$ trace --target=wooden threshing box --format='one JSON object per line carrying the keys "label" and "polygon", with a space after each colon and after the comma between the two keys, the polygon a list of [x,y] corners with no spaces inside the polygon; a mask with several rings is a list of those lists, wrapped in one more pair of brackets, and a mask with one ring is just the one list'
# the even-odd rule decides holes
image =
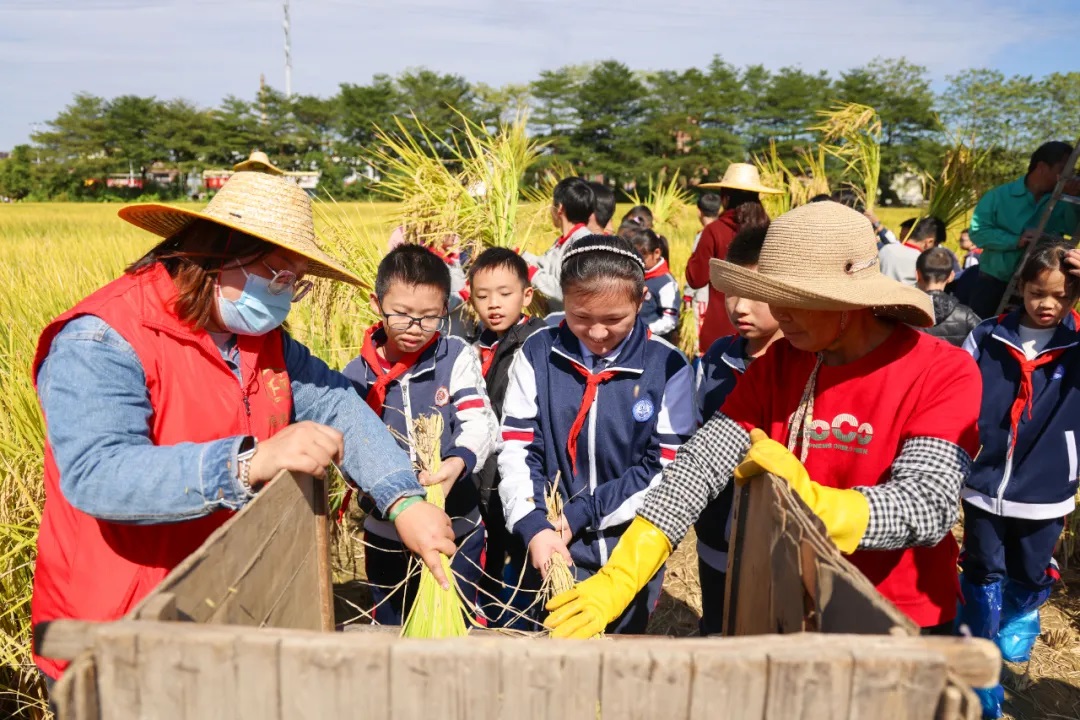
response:
{"label": "wooden threshing box", "polygon": [[644,637],[575,641],[504,637],[492,631],[454,640],[407,640],[382,632],[333,633],[325,487],[318,480],[283,473],[179,567],[122,622],[99,624],[57,620],[40,633],[39,648],[43,655],[74,660],[54,692],[62,720],[171,720],[333,718],[531,720],[653,719],[674,720],[837,718],[884,720],[978,718],[979,704],[967,686],[996,683],[1000,659],[993,644],[979,640],[918,638],[915,628],[839,555],[814,518],[780,480],[764,477],[737,492],[726,623],[732,637],[683,639]]}

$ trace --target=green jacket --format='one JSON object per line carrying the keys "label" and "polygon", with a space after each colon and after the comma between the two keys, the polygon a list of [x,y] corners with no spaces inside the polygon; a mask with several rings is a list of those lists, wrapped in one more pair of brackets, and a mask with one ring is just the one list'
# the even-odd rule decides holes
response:
{"label": "green jacket", "polygon": [[[1009,281],[1025,252],[1018,247],[1019,237],[1025,230],[1037,227],[1043,211],[1050,198],[1050,193],[1043,195],[1037,203],[1022,177],[1014,181],[994,188],[982,197],[975,208],[970,227],[970,236],[974,244],[983,250],[979,261],[980,273],[985,273],[1003,281]],[[1075,230],[1080,219],[1077,206],[1060,203],[1056,206],[1045,232],[1062,235],[1071,234]]]}

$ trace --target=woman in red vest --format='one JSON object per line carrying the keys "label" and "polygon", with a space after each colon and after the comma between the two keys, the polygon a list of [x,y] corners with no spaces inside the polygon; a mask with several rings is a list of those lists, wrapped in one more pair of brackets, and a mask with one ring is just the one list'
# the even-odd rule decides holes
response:
{"label": "woman in red vest", "polygon": [[[310,201],[302,189],[280,176],[238,171],[201,212],[153,204],[123,208],[120,217],[164,239],[118,278],[83,300],[44,329],[34,362],[34,377],[47,428],[45,455],[46,500],[40,529],[32,609],[34,627],[62,618],[108,622],[124,615],[218,527],[282,470],[321,475],[332,461],[394,521],[403,542],[442,577],[438,554],[452,555],[455,549],[449,517],[422,499],[424,495],[407,457],[345,377],[331,370],[281,328],[290,308],[312,289],[306,275],[358,282],[355,277],[316,246]],[[51,681],[60,677],[65,663],[35,655],[38,666]]]}
{"label": "woman in red vest", "polygon": [[756,166],[745,163],[731,163],[720,182],[700,184],[699,189],[718,189],[723,210],[719,217],[706,225],[687,264],[686,282],[693,290],[709,287],[709,300],[699,337],[699,353],[704,354],[717,339],[736,333],[724,308],[724,294],[710,285],[710,263],[712,259],[726,260],[728,247],[738,232],[745,228],[768,224],[769,219],[759,199],[759,194],[775,194],[781,191],[762,185]]}
{"label": "woman in red vest", "polygon": [[882,276],[878,268],[876,238],[869,221],[859,213],[835,202],[818,202],[792,210],[771,222],[756,271],[714,259],[711,284],[725,293],[768,303],[785,336],[752,364],[717,413],[680,450],[660,481],[645,497],[641,509],[599,573],[551,601],[548,622],[556,636],[589,637],[617,616],[662,564],[704,508],[733,478],[741,483],[766,471],[784,479],[820,518],[834,542],[886,597],[928,633],[948,634],[956,614],[958,547],[950,532],[958,514],[959,494],[979,445],[977,425],[982,383],[976,364],[964,351],[910,327],[933,325],[933,305],[926,294]]}

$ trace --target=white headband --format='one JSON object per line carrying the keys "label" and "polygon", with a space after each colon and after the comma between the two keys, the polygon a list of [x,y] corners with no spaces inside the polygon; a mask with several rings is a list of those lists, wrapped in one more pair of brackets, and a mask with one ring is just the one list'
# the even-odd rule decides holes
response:
{"label": "white headband", "polygon": [[645,271],[644,261],[637,253],[619,248],[605,245],[591,245],[583,246],[573,247],[563,255],[562,265],[570,258],[576,255],[597,251],[607,252],[619,255],[633,259],[644,273]]}

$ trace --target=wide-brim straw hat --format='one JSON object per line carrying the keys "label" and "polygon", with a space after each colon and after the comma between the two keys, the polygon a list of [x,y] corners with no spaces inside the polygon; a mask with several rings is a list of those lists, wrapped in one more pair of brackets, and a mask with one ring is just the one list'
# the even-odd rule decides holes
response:
{"label": "wide-brim straw hat", "polygon": [[202,211],[154,203],[139,204],[121,208],[118,216],[134,225],[164,238],[171,237],[198,220],[210,221],[300,254],[309,260],[307,274],[361,285],[359,279],[336,260],[322,251],[316,242],[311,201],[306,192],[293,182],[283,177],[260,172],[244,171],[231,176]]}
{"label": "wide-brim straw hat", "polygon": [[284,171],[279,168],[272,163],[266,153],[257,150],[252,152],[248,159],[234,165],[233,168],[234,172],[253,171],[266,173],[274,175],[283,175]]}
{"label": "wide-brim straw hat", "polygon": [[830,311],[872,309],[876,315],[892,318],[914,326],[925,327],[934,325],[933,303],[929,295],[915,287],[905,285],[881,274],[875,233],[865,215],[838,203],[829,201],[804,205],[780,216],[769,225],[756,271],[716,259],[710,261],[711,284],[720,292],[782,307]]}
{"label": "wide-brim straw hat", "polygon": [[719,182],[711,183],[703,183],[696,187],[703,189],[720,189],[724,188],[740,190],[762,194],[779,194],[783,191],[762,184],[758,170],[755,165],[746,163],[732,163],[727,168],[723,176]]}

